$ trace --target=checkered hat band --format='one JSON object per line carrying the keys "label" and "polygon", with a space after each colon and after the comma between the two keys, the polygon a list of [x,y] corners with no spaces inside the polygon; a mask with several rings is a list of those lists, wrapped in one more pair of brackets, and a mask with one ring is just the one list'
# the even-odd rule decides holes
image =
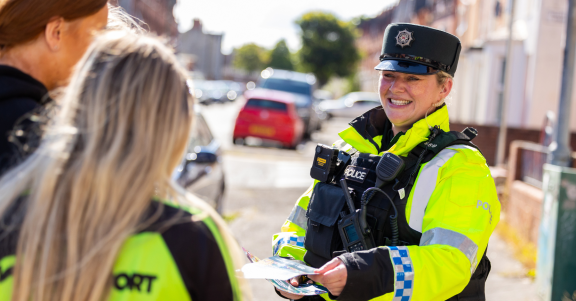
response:
{"label": "checkered hat band", "polygon": [[414,282],[414,273],[412,263],[407,247],[388,247],[396,275],[395,276],[395,287],[393,301],[407,301],[411,300],[412,293]]}
{"label": "checkered hat band", "polygon": [[384,54],[380,56],[380,61],[391,58],[395,58],[400,59],[423,63],[430,65],[435,69],[440,70],[447,72],[450,70],[450,67],[446,65],[436,61],[418,56],[409,55],[405,54]]}

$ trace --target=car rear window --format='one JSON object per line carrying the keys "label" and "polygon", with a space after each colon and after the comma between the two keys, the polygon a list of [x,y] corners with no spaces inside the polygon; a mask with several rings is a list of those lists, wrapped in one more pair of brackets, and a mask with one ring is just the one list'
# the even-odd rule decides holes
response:
{"label": "car rear window", "polygon": [[284,103],[269,100],[261,99],[249,99],[246,104],[247,109],[248,108],[254,108],[267,109],[281,111],[287,112],[287,105]]}
{"label": "car rear window", "polygon": [[310,96],[312,93],[312,86],[305,82],[296,81],[284,79],[272,78],[267,78],[261,85],[262,88],[277,90],[293,93],[302,94]]}

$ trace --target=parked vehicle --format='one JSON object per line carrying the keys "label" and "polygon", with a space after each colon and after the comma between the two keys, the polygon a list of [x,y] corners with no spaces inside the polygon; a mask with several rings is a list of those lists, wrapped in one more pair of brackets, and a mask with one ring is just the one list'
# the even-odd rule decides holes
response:
{"label": "parked vehicle", "polygon": [[228,100],[228,101],[232,101],[236,100],[239,96],[243,94],[243,93],[246,89],[246,85],[244,83],[227,80],[221,81],[226,84],[228,88],[228,91],[226,95]]}
{"label": "parked vehicle", "polygon": [[333,93],[329,91],[319,89],[314,91],[313,95],[315,98],[316,99],[320,101],[325,100],[329,100],[334,99]]}
{"label": "parked vehicle", "polygon": [[377,93],[365,92],[352,92],[338,99],[334,100],[324,100],[318,105],[319,109],[326,113],[328,117],[328,119],[334,117],[339,117],[354,118],[375,107],[381,105],[379,96]]}
{"label": "parked vehicle", "polygon": [[[197,100],[202,104],[221,103],[229,101],[231,96],[230,89],[227,83],[223,81],[215,81],[195,80],[191,83],[194,88],[193,93]],[[234,99],[238,96],[234,95]]]}
{"label": "parked vehicle", "polygon": [[182,162],[174,172],[173,177],[177,183],[189,191],[202,198],[215,208],[218,213],[222,214],[223,206],[223,199],[225,188],[225,181],[221,157],[220,143],[214,138],[209,128],[200,111],[198,105],[195,109],[195,115],[191,137],[186,153]]}
{"label": "parked vehicle", "polygon": [[258,87],[268,89],[282,91],[292,93],[295,97],[295,104],[297,109],[297,113],[304,123],[305,129],[305,135],[308,136],[314,131],[320,128],[320,120],[317,111],[315,98],[313,96],[316,80],[313,75],[290,71],[268,68],[262,71],[262,76],[258,83]]}
{"label": "parked vehicle", "polygon": [[233,136],[233,141],[236,143],[243,141],[247,137],[255,137],[267,140],[276,141],[288,148],[295,148],[300,142],[304,133],[304,123],[298,115],[295,96],[293,94],[279,91],[260,89],[257,89],[245,92],[246,103],[240,111],[236,120]]}

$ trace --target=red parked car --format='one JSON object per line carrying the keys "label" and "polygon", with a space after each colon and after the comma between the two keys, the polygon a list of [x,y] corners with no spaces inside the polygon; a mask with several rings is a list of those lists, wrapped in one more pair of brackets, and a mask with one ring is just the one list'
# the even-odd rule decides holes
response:
{"label": "red parked car", "polygon": [[255,89],[257,90],[247,91],[244,95],[246,102],[240,111],[236,121],[233,136],[233,142],[248,137],[253,137],[280,142],[284,146],[288,148],[295,148],[301,140],[304,132],[304,126],[303,122],[297,113],[296,109],[294,96],[290,93],[272,90],[262,89]]}

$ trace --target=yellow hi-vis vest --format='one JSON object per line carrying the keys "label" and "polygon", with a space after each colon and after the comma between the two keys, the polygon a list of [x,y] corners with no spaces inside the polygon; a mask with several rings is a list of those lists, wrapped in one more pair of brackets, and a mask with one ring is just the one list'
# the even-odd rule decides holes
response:
{"label": "yellow hi-vis vest", "polygon": [[[419,245],[392,247],[385,246],[379,247],[388,249],[393,270],[382,270],[382,273],[394,274],[394,291],[378,296],[371,300],[446,300],[460,293],[467,285],[486,250],[489,238],[499,220],[501,207],[496,192],[495,184],[485,159],[477,149],[462,145],[453,145],[442,150],[431,160],[421,165],[414,185],[409,195],[405,209],[406,222],[413,229],[423,234]],[[308,220],[306,213],[314,187],[319,181],[315,182],[299,199],[279,233],[274,235],[272,244],[274,255],[303,260],[306,250],[304,246]],[[444,131],[449,131],[448,112],[444,105],[428,117],[417,122],[389,148],[388,152],[405,157],[418,145],[428,140],[430,133],[429,127],[438,126]],[[382,135],[370,137],[372,141],[367,139],[352,126],[338,134],[344,140],[334,143],[344,151],[353,148],[360,152],[381,155],[374,143],[382,145],[389,142],[382,139]],[[322,298],[330,300],[327,293]]]}
{"label": "yellow hi-vis vest", "polygon": [[[154,214],[160,208],[161,216],[144,230],[129,237],[123,244],[110,274],[113,279],[113,285],[106,301],[117,301],[195,300],[242,300],[242,294],[234,270],[232,258],[215,222],[198,208],[180,206],[169,202],[153,200],[147,213]],[[0,241],[0,300],[11,300],[13,285],[12,269],[16,260],[14,240],[5,239]]]}

